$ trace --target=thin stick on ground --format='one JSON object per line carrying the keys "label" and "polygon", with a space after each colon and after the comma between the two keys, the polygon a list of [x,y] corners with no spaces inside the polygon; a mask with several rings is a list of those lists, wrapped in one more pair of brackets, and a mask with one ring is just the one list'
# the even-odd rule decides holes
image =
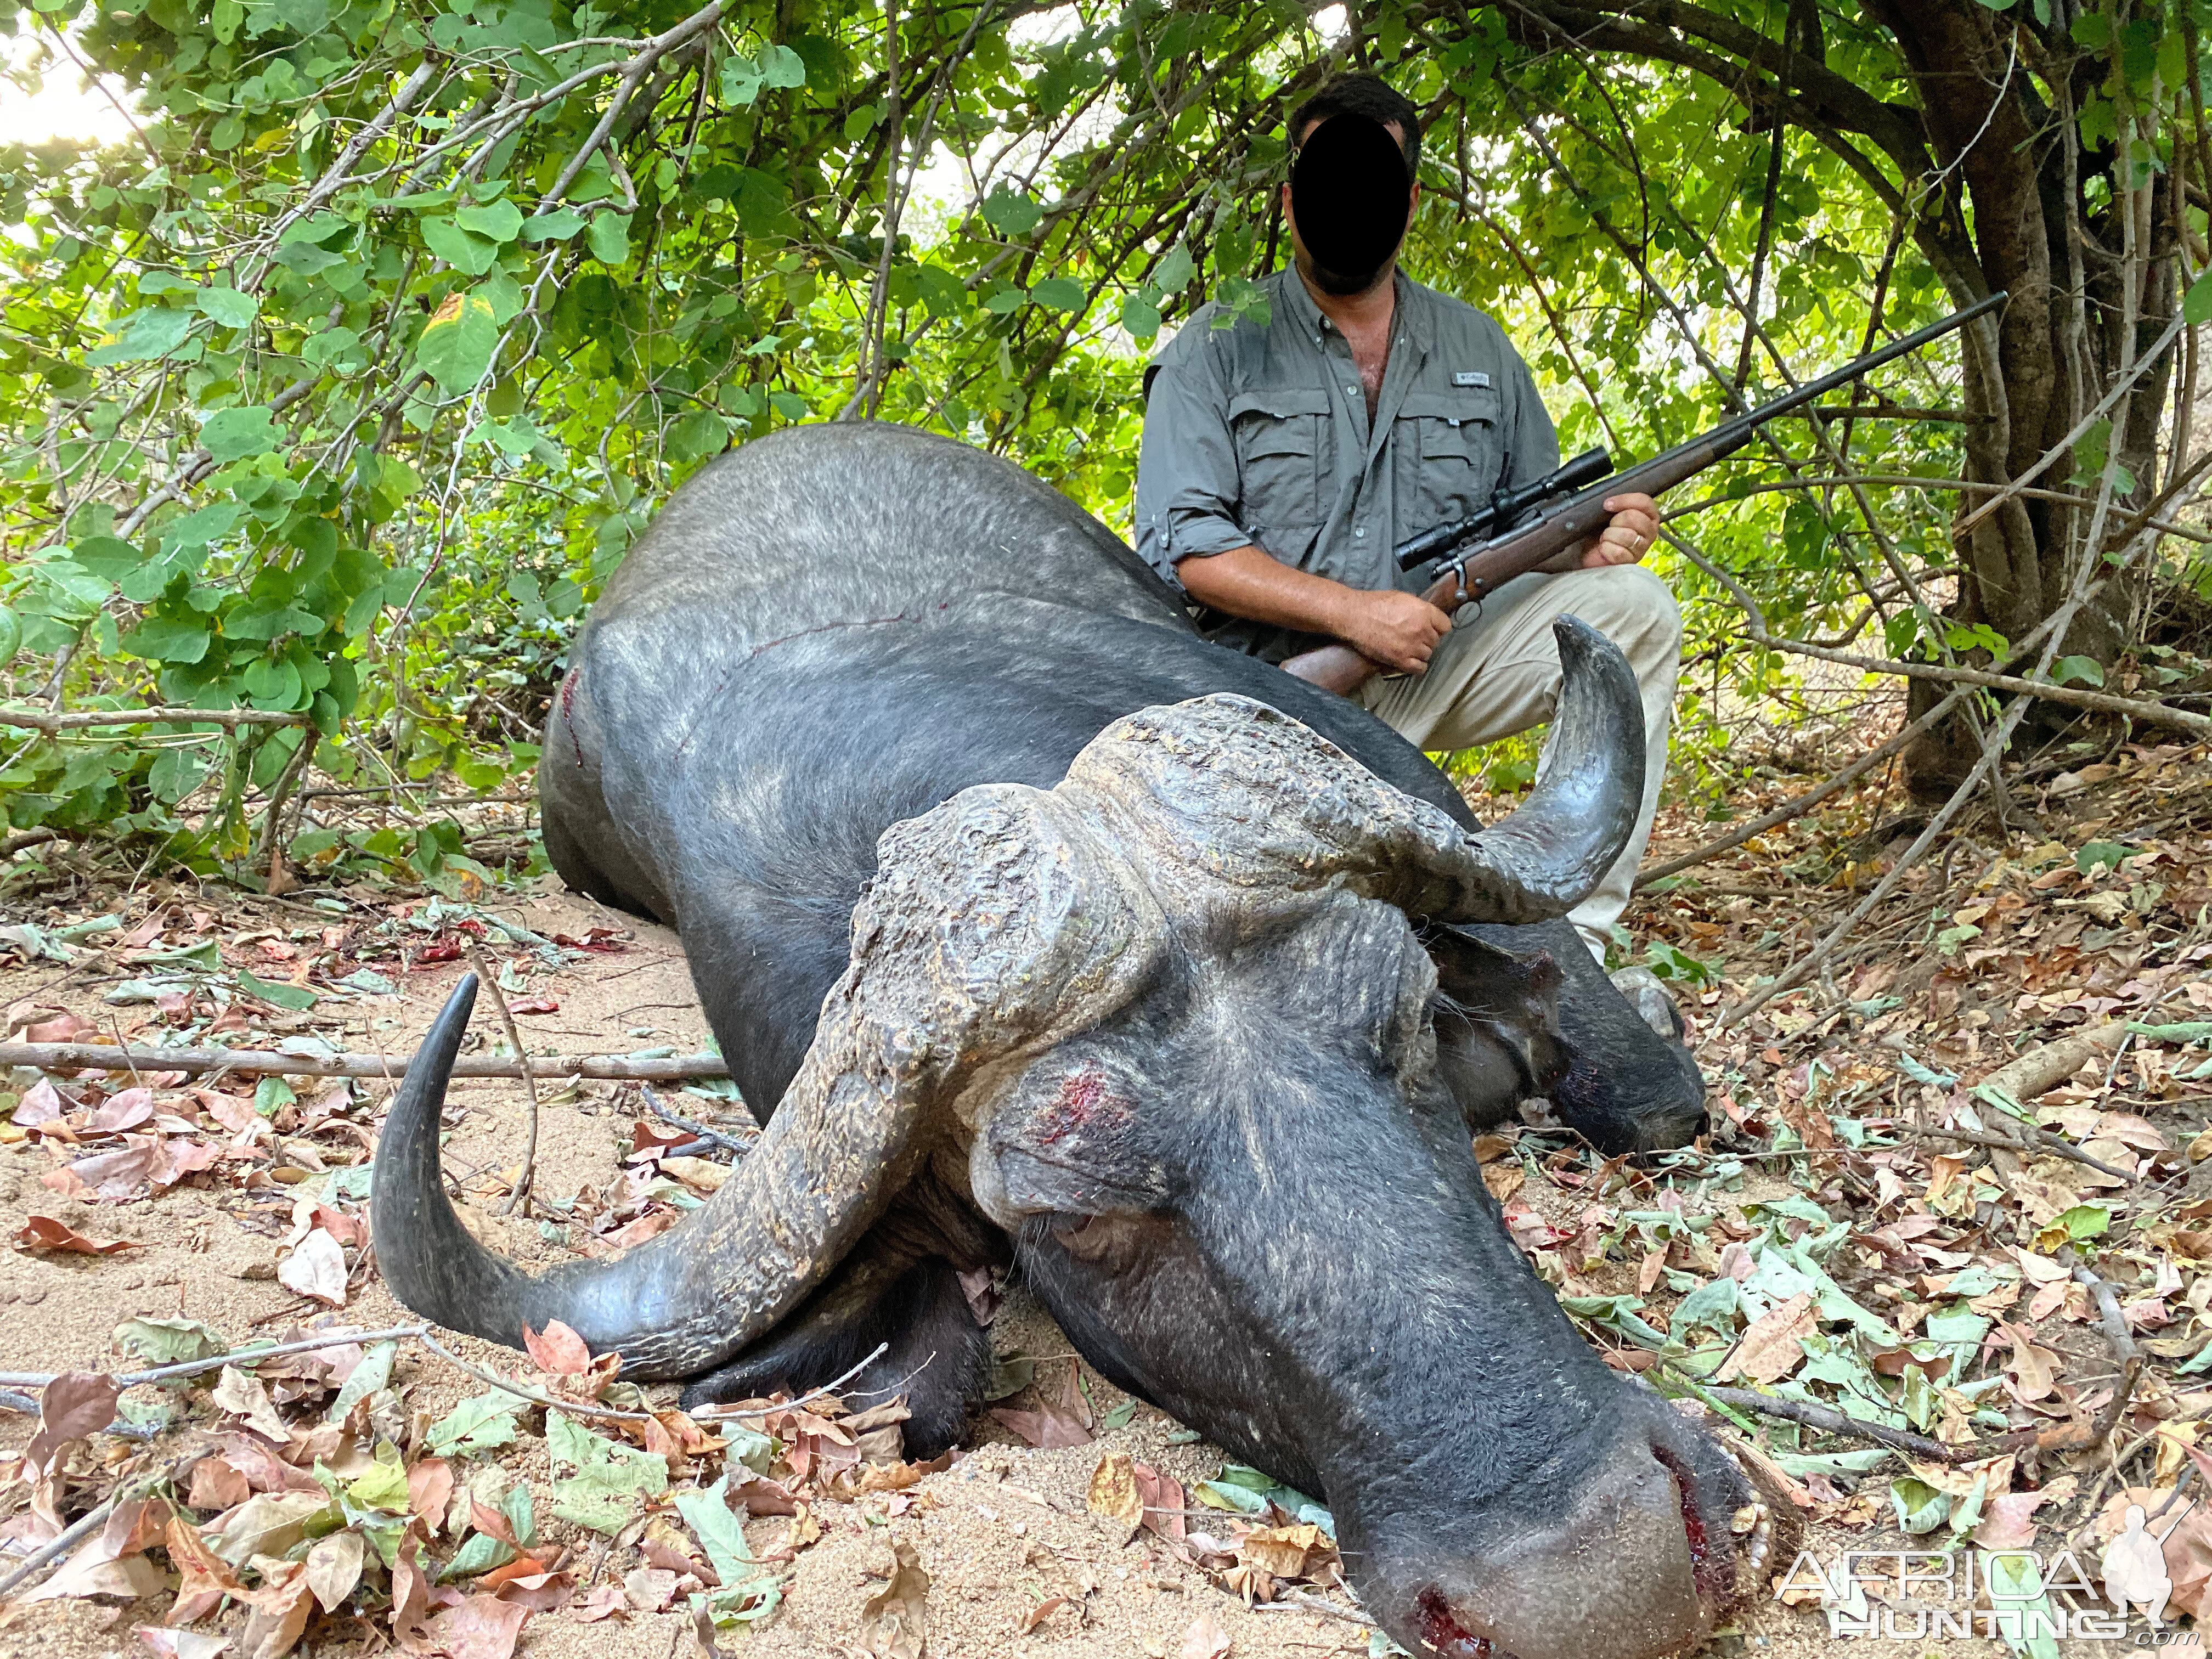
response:
{"label": "thin stick on ground", "polygon": [[[351,1343],[363,1344],[425,1335],[430,1327],[420,1323],[369,1331],[335,1332],[283,1344],[249,1346],[219,1354],[141,1370],[113,1374],[109,1380],[119,1389],[186,1377],[232,1364],[249,1364],[264,1359],[320,1350]],[[57,1380],[58,1373],[0,1372],[0,1386],[45,1388]]]}
{"label": "thin stick on ground", "polygon": [[146,1495],[206,1454],[203,1449],[168,1462],[157,1470],[121,1484],[109,1497],[30,1556],[0,1583],[0,1599],[3,1599],[14,1589],[102,1526],[121,1503]]}
{"label": "thin stick on ground", "polygon": [[418,1338],[428,1349],[470,1375],[499,1390],[540,1406],[574,1416],[605,1420],[637,1422],[656,1420],[651,1412],[629,1412],[588,1403],[559,1399],[513,1382],[458,1355],[424,1330]]}
{"label": "thin stick on ground", "polygon": [[467,951],[481,983],[489,994],[520,1070],[529,1101],[526,1146],[520,1170],[508,1196],[498,1214],[511,1215],[525,1200],[532,1182],[539,1126],[539,1100],[532,1062],[497,979],[497,974],[474,938],[464,935]]}
{"label": "thin stick on ground", "polygon": [[698,1139],[741,1157],[750,1151],[750,1144],[723,1133],[707,1125],[677,1113],[664,1105],[649,1085],[641,1085],[641,1091],[652,1113],[663,1120],[687,1131]]}
{"label": "thin stick on ground", "polygon": [[2032,1144],[2001,1133],[1917,1127],[1908,1132],[1915,1138],[1944,1139],[1966,1145],[2010,1151],[2022,1156],[2046,1154],[2067,1159],[2133,1184],[2136,1177],[2086,1152],[2057,1135],[2036,1130]]}
{"label": "thin stick on ground", "polygon": [[[244,1075],[291,1075],[395,1080],[404,1076],[415,1056],[347,1053],[320,1058],[272,1052],[219,1048],[179,1048],[80,1043],[0,1043],[0,1067],[23,1066],[43,1071],[123,1071],[179,1072],[191,1076],[226,1071]],[[728,1064],[716,1054],[671,1056],[605,1054],[540,1056],[527,1064],[539,1075],[617,1081],[672,1081],[729,1078]],[[456,1079],[524,1079],[525,1062],[465,1055],[455,1061],[450,1074]]]}
{"label": "thin stick on ground", "polygon": [[1925,1436],[1856,1418],[1828,1407],[1745,1389],[1700,1384],[1700,1391],[1732,1407],[1796,1423],[1831,1434],[1864,1439],[1923,1461],[1951,1464],[1970,1462],[2036,1445],[2037,1432],[2029,1431],[1951,1446]]}
{"label": "thin stick on ground", "polygon": [[785,1411],[797,1409],[829,1396],[888,1352],[888,1343],[879,1343],[868,1355],[834,1379],[789,1401],[760,1407],[744,1408],[704,1407],[691,1415],[706,1422],[726,1419],[771,1416]]}

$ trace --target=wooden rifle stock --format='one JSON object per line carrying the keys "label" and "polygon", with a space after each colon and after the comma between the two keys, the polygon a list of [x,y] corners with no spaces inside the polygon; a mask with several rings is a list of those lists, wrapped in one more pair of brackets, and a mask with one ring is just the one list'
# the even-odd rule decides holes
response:
{"label": "wooden rifle stock", "polygon": [[[1424,569],[1430,580],[1420,596],[1449,616],[1470,601],[1479,602],[1508,580],[1547,564],[1573,546],[1600,533],[1612,520],[1603,503],[1615,495],[1638,493],[1656,496],[1747,443],[1764,422],[1808,403],[2002,305],[2008,295],[2001,289],[1973,305],[1913,332],[1689,441],[1540,510],[1528,522],[1465,550],[1444,554]],[[1281,665],[1286,673],[1348,696],[1383,669],[1346,644],[1335,643],[1288,659]]]}

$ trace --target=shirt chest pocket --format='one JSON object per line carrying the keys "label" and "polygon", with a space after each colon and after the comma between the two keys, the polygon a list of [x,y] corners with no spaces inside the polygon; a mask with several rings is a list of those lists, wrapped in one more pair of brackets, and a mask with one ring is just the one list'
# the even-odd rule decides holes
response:
{"label": "shirt chest pocket", "polygon": [[1496,388],[1481,386],[1449,393],[1408,393],[1398,413],[1392,434],[1401,533],[1408,535],[1449,520],[1465,517],[1484,507],[1503,480],[1504,459],[1498,440],[1500,412]]}
{"label": "shirt chest pocket", "polygon": [[1247,530],[1313,525],[1322,517],[1333,443],[1327,394],[1317,389],[1287,388],[1237,395],[1229,404],[1229,419],[1239,470],[1240,521]]}

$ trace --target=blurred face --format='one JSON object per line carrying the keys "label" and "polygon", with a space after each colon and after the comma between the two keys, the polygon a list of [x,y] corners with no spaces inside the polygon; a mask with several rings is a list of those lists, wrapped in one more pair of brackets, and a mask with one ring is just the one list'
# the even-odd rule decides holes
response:
{"label": "blurred face", "polygon": [[1403,157],[1404,134],[1398,123],[1381,124],[1362,116],[1347,114],[1304,125],[1291,180],[1284,187],[1283,202],[1298,270],[1322,293],[1348,297],[1372,291],[1388,281],[1419,194]]}

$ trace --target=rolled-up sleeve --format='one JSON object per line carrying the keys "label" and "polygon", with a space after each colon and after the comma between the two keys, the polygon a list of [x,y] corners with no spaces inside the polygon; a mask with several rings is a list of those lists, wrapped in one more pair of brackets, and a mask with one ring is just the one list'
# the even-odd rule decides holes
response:
{"label": "rolled-up sleeve", "polygon": [[1227,417],[1229,398],[1212,353],[1180,336],[1146,371],[1146,404],[1133,508],[1138,550],[1163,577],[1181,587],[1175,564],[1185,557],[1222,553],[1249,544],[1253,538],[1235,520],[1240,496],[1239,467]]}

